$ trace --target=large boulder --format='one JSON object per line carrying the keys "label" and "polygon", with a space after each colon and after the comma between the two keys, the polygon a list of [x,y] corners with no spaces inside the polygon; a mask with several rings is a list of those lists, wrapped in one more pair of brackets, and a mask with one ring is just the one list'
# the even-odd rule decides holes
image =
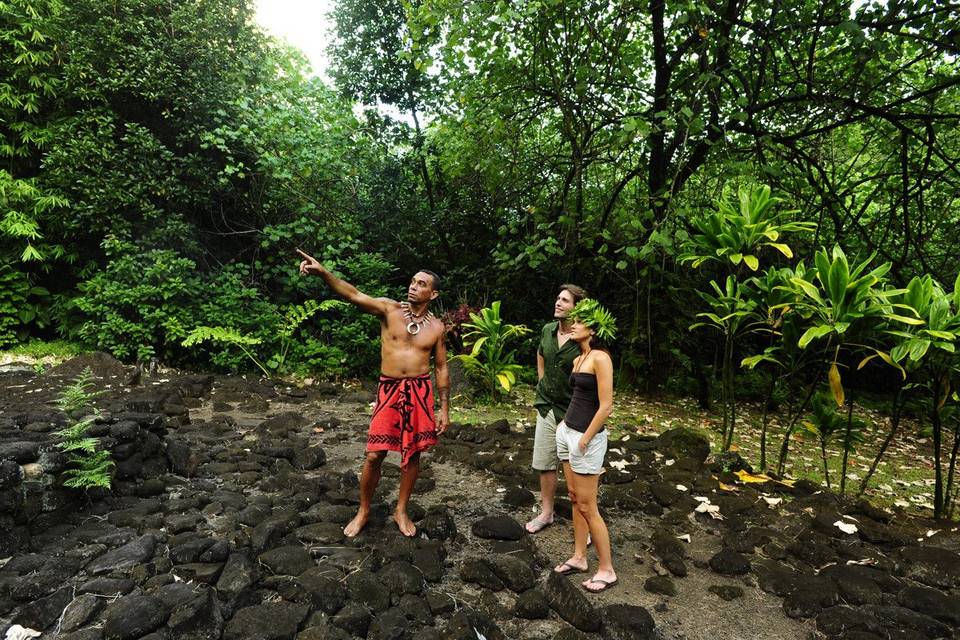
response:
{"label": "large boulder", "polygon": [[669,457],[677,460],[685,458],[691,459],[697,463],[697,468],[703,465],[710,452],[710,445],[708,439],[698,431],[685,427],[678,427],[662,433],[655,441],[655,446],[660,452]]}
{"label": "large boulder", "polygon": [[550,605],[559,616],[578,629],[587,632],[595,632],[600,630],[600,617],[597,612],[584,593],[567,578],[554,571],[550,571],[549,576],[543,585],[543,591]]}
{"label": "large boulder", "polygon": [[473,523],[471,530],[474,535],[480,538],[502,540],[518,540],[526,533],[522,525],[511,517],[504,515],[492,515],[483,518]]}

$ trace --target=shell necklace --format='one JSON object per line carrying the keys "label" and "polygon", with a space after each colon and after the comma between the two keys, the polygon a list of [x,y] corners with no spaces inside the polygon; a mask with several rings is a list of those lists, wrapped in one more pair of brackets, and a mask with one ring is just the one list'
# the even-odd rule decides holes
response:
{"label": "shell necklace", "polygon": [[431,311],[427,310],[419,316],[414,314],[410,306],[409,302],[401,302],[400,304],[404,318],[408,320],[406,330],[410,335],[415,336],[419,334],[423,325],[431,321],[434,317]]}

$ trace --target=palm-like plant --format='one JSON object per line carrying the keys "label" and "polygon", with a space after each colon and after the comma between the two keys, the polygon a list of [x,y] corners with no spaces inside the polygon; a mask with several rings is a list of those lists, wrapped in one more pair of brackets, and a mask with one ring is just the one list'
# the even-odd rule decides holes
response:
{"label": "palm-like plant", "polygon": [[793,232],[808,232],[815,229],[815,224],[807,222],[782,221],[782,217],[793,212],[776,212],[776,206],[781,200],[772,196],[769,185],[753,185],[738,189],[738,208],[726,200],[719,201],[716,210],[693,223],[697,231],[692,236],[685,253],[680,256],[681,263],[691,263],[693,267],[698,267],[706,262],[718,260],[737,268],[742,262],[754,272],[759,268],[758,252],[765,247],[774,248],[788,258],[792,258],[793,254],[789,246],[780,241],[783,234]]}
{"label": "palm-like plant", "polygon": [[[756,321],[751,323],[752,331],[767,336],[767,345],[761,353],[745,357],[741,360],[741,367],[751,369],[761,366],[771,370],[762,412],[759,468],[764,471],[767,467],[767,446],[769,422],[769,408],[778,386],[805,370],[806,351],[798,348],[797,344],[802,328],[798,314],[790,313],[791,305],[798,295],[789,285],[793,277],[809,277],[803,263],[799,263],[795,269],[788,267],[770,269],[749,281],[756,294],[758,304],[755,311]],[[788,416],[785,446],[789,447],[789,439],[804,412],[815,387],[811,387],[802,402],[789,402],[791,409]]]}
{"label": "palm-like plant", "polygon": [[945,490],[942,469],[942,424],[947,402],[955,396],[952,385],[958,366],[956,344],[960,339],[960,275],[955,283],[953,294],[949,294],[929,275],[913,279],[897,298],[898,306],[911,308],[923,323],[900,330],[891,329],[887,331],[901,340],[891,349],[890,356],[895,363],[916,378],[918,386],[926,389],[931,400],[930,414],[933,431],[935,480],[934,501],[934,518],[942,517],[948,506],[956,460],[957,444],[955,440],[950,463],[950,469]]}
{"label": "palm-like plant", "polygon": [[490,307],[481,309],[479,313],[470,313],[471,322],[462,324],[464,345],[471,349],[468,354],[453,356],[463,363],[468,372],[479,378],[488,392],[495,393],[501,391],[507,394],[516,383],[516,375],[523,367],[515,362],[515,353],[506,346],[514,339],[531,333],[525,325],[504,324],[500,313],[501,301],[494,301]]}
{"label": "palm-like plant", "polygon": [[736,411],[734,378],[735,370],[733,361],[736,337],[742,333],[757,304],[747,285],[739,283],[733,275],[727,277],[723,290],[714,280],[710,283],[716,295],[705,292],[697,292],[711,310],[696,315],[704,320],[693,324],[689,328],[707,327],[720,331],[724,337],[721,395],[723,407],[723,445],[724,451],[731,446],[735,429]]}
{"label": "palm-like plant", "polygon": [[692,326],[712,326],[724,334],[724,353],[722,365],[722,385],[724,449],[731,446],[734,432],[736,404],[734,390],[735,367],[734,358],[735,339],[747,324],[747,319],[757,304],[748,286],[737,278],[737,273],[743,271],[742,264],[755,272],[760,266],[759,253],[765,246],[775,249],[788,258],[793,256],[791,248],[782,242],[782,235],[791,232],[811,231],[815,226],[809,223],[784,221],[782,217],[791,212],[776,212],[776,206],[780,201],[772,195],[767,185],[755,185],[738,189],[738,205],[731,204],[728,200],[721,200],[714,211],[693,223],[697,231],[692,235],[680,257],[681,263],[690,263],[694,268],[717,260],[724,266],[727,276],[722,288],[716,280],[710,283],[717,295],[698,292],[711,308],[710,312],[697,314],[706,320]]}
{"label": "palm-like plant", "polygon": [[[818,393],[812,398],[811,413],[803,423],[805,430],[817,438],[821,454],[823,472],[827,487],[831,488],[828,462],[827,447],[837,434],[846,430],[847,418],[837,412],[836,407],[829,394]],[[855,445],[864,441],[863,433],[867,423],[859,418],[854,418],[849,422],[850,428],[843,444],[845,452],[852,449]]]}
{"label": "palm-like plant", "polygon": [[[887,263],[868,271],[872,256],[851,268],[845,254],[838,245],[829,253],[819,250],[815,256],[816,271],[813,280],[795,277],[791,279],[791,285],[799,296],[792,304],[793,309],[803,317],[809,325],[797,342],[802,350],[812,343],[827,340],[823,350],[827,366],[826,374],[833,397],[838,407],[847,403],[847,425],[844,437],[844,455],[840,488],[842,494],[845,490],[846,472],[853,428],[852,399],[845,394],[838,362],[842,351],[851,348],[868,349],[886,362],[893,364],[891,356],[884,351],[859,343],[884,322],[896,322],[908,325],[922,325],[923,321],[917,318],[907,305],[891,300],[903,290],[883,290],[882,285],[891,265]],[[912,315],[903,315],[894,311],[904,309]]]}

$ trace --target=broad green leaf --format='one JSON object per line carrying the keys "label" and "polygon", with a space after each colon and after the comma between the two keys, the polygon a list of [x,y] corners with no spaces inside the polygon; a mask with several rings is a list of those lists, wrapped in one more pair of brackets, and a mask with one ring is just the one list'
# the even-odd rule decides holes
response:
{"label": "broad green leaf", "polygon": [[805,348],[813,340],[822,337],[832,332],[833,328],[829,325],[813,326],[806,330],[799,340],[798,345],[801,349]]}

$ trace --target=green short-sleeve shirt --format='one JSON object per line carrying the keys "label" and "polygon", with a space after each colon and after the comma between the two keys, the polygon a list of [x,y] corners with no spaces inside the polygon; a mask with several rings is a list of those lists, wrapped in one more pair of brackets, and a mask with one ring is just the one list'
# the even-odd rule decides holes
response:
{"label": "green short-sleeve shirt", "polygon": [[574,340],[568,340],[562,347],[558,345],[557,333],[560,321],[553,321],[543,327],[538,352],[544,359],[544,374],[537,384],[534,406],[543,417],[551,410],[559,421],[565,413],[571,399],[572,391],[569,379],[573,366],[574,359],[580,355],[580,348]]}

